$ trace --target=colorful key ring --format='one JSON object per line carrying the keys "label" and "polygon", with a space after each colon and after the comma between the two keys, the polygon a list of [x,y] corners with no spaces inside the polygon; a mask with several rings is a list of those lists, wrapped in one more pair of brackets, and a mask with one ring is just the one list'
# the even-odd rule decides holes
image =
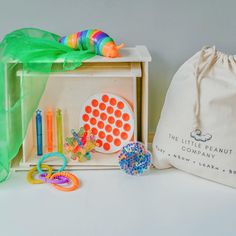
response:
{"label": "colorful key ring", "polygon": [[80,186],[80,182],[78,178],[74,175],[72,173],[66,172],[59,172],[57,173],[56,173],[51,176],[50,175],[50,179],[53,179],[58,176],[63,176],[68,178],[73,184],[73,186],[66,188],[68,187],[61,186],[56,184],[52,184],[55,188],[61,191],[65,191],[67,192],[76,190]]}
{"label": "colorful key ring", "polygon": [[53,173],[62,172],[64,170],[67,164],[67,162],[66,157],[62,154],[58,152],[51,152],[53,153],[48,153],[43,155],[39,160],[37,165],[37,169],[40,174],[43,174],[44,173],[40,167],[43,161],[48,158],[56,156],[62,158],[63,160],[63,164],[61,168],[55,172]]}
{"label": "colorful key ring", "polygon": [[[33,179],[33,174],[37,172],[37,168],[36,166],[31,169],[29,171],[27,175],[27,179],[29,183],[34,184],[40,184],[45,183],[42,180],[38,179]],[[45,177],[48,178],[51,176],[52,172],[52,168],[49,166],[45,164],[41,164],[41,167],[48,170],[48,173],[43,173],[47,176]]]}
{"label": "colorful key ring", "polygon": [[58,176],[53,179],[50,179],[50,175],[49,177],[46,177],[47,175],[48,174],[44,173],[39,175],[39,179],[46,183],[57,184],[61,184],[68,183],[71,181],[66,177],[62,176]]}

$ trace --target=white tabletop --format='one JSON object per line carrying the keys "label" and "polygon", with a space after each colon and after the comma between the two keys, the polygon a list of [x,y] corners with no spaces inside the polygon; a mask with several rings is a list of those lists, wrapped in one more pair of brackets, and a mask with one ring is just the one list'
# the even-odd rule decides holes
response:
{"label": "white tabletop", "polygon": [[8,181],[0,185],[0,231],[3,236],[39,236],[54,235],[59,236],[63,235],[90,236],[125,236],[154,235],[163,236],[167,235],[210,236],[225,235],[229,236],[236,235],[236,189],[228,187],[195,177],[174,169],[159,171],[153,171],[147,175],[139,177],[129,176],[120,171],[80,171],[74,172],[80,179],[82,183],[81,188],[74,192],[61,192],[48,185],[31,185],[26,182],[26,172],[13,173]]}

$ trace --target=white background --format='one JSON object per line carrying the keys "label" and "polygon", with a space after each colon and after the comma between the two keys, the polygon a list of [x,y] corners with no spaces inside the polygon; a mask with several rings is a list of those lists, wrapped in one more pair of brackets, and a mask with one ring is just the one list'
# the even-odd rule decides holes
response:
{"label": "white background", "polygon": [[55,235],[60,236],[64,235],[73,236],[139,236],[145,235],[170,236],[223,236],[221,235],[232,236],[236,235],[236,193],[235,189],[205,180],[173,169],[163,171],[153,171],[144,176],[136,177],[127,175],[120,171],[81,171],[75,172],[82,182],[81,188],[73,192],[60,192],[47,184],[41,185],[29,185],[26,180],[26,173],[14,173],[8,181],[1,184],[0,193],[0,236],[30,236]]}

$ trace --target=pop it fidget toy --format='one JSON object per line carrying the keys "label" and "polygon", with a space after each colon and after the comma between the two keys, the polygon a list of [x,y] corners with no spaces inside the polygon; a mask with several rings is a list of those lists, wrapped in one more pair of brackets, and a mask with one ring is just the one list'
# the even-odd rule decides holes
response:
{"label": "pop it fidget toy", "polygon": [[100,93],[102,94],[97,94],[89,98],[84,104],[81,111],[80,124],[82,126],[87,130],[91,130],[96,137],[98,147],[96,147],[96,151],[103,153],[113,153],[118,151],[126,144],[131,140],[133,135],[134,129],[134,115],[132,110],[130,106],[127,101],[120,97],[116,95],[108,93]]}

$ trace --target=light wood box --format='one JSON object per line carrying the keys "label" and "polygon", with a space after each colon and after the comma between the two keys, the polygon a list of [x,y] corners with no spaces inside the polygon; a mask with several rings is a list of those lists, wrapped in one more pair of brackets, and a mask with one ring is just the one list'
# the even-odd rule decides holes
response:
{"label": "light wood box", "polygon": [[[79,128],[79,117],[82,104],[91,96],[97,93],[106,92],[118,95],[124,98],[130,105],[133,109],[135,117],[135,124],[134,139],[143,142],[147,148],[148,142],[148,64],[151,60],[151,56],[145,46],[137,46],[133,48],[125,48],[121,50],[121,57],[113,59],[97,56],[84,62],[82,66],[73,71],[58,73],[51,73],[48,79],[47,85],[38,107],[44,111],[50,107],[55,111],[56,107],[62,109],[63,115],[63,137],[71,136],[70,130],[73,128]],[[13,170],[26,170],[35,165],[39,158],[36,153],[36,146],[35,117],[33,117],[28,127],[26,136],[22,146],[22,150],[12,163]],[[93,154],[92,160],[84,162],[73,161],[68,157],[68,169],[118,169],[118,158],[119,152],[111,154],[103,154],[97,152]],[[46,162],[56,168],[61,165],[61,159],[56,158],[50,159]],[[43,142],[46,146],[46,131],[43,125]],[[22,71],[16,71],[20,81],[22,78]],[[44,76],[41,74],[24,74],[24,76]],[[56,137],[54,137],[54,150],[57,150],[56,143]],[[48,148],[44,146],[44,154]],[[43,124],[45,123],[45,116],[43,116]],[[55,63],[61,63],[60,61]]]}

